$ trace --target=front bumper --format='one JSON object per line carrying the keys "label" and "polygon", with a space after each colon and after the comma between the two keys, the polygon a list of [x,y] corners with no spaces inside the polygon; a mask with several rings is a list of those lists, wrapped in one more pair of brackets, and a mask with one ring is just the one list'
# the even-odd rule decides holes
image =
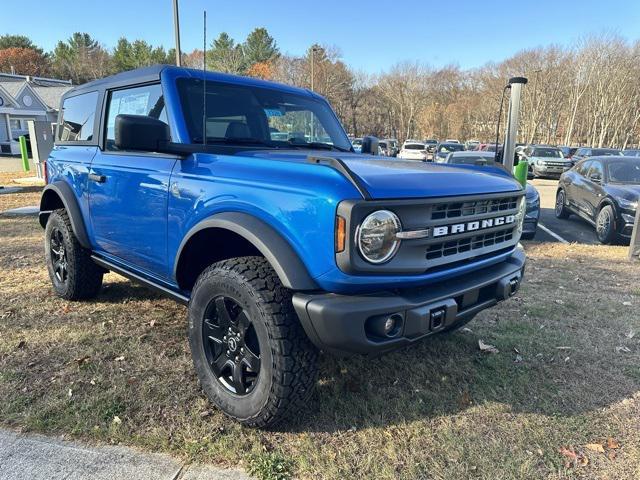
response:
{"label": "front bumper", "polygon": [[549,176],[558,177],[571,168],[570,166],[563,167],[542,165],[533,164],[533,170],[535,174],[542,176]]}
{"label": "front bumper", "polygon": [[635,221],[635,211],[625,210],[619,215],[618,226],[618,232],[622,237],[626,239],[630,239],[632,234]]}
{"label": "front bumper", "polygon": [[[408,345],[425,337],[443,330],[457,322],[470,319],[479,312],[513,295],[518,289],[523,276],[526,258],[522,248],[518,247],[506,260],[473,272],[434,284],[411,289],[388,291],[364,295],[344,295],[329,293],[296,293],[293,297],[293,305],[309,338],[320,349],[337,354],[378,354]],[[394,314],[400,324],[393,337],[384,337],[375,333],[374,324]]]}

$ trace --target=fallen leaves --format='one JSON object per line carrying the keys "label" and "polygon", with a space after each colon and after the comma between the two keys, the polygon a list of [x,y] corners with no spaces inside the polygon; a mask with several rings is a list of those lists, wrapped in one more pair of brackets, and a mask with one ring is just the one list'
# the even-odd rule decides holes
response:
{"label": "fallen leaves", "polygon": [[[585,452],[580,449],[569,446],[563,446],[559,448],[559,452],[565,459],[565,468],[572,468],[583,467],[589,464],[589,459],[585,453]],[[605,454],[607,458],[612,461],[617,457],[616,450],[620,448],[620,443],[612,437],[608,437],[606,443],[588,443],[583,445],[584,449],[593,452],[596,454]]]}
{"label": "fallen leaves", "polygon": [[620,448],[620,445],[618,441],[611,437],[610,436],[607,440],[607,448],[610,449],[616,449]]}
{"label": "fallen leaves", "polygon": [[583,445],[585,448],[595,452],[601,453],[605,453],[605,450],[602,444],[596,443],[591,443]]}
{"label": "fallen leaves", "polygon": [[499,350],[494,346],[489,344],[485,344],[480,338],[478,341],[478,346],[481,352],[488,353],[499,353]]}
{"label": "fallen leaves", "polygon": [[572,447],[566,446],[568,447],[560,447],[559,451],[565,458],[565,468],[568,468],[588,465],[589,461],[588,457],[582,452],[578,451],[578,452]]}

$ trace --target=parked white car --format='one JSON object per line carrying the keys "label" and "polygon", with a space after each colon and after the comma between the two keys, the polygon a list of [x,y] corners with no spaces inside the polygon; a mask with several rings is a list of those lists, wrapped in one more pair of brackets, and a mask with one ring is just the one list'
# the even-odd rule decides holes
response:
{"label": "parked white car", "polygon": [[407,140],[403,145],[398,155],[398,158],[411,160],[427,161],[427,152],[425,144],[420,142],[412,141]]}

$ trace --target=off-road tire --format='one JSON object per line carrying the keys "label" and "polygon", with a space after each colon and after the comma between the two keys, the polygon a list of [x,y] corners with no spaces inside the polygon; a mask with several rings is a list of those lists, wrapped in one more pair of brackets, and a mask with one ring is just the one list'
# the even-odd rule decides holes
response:
{"label": "off-road tire", "polygon": [[[263,257],[240,257],[213,264],[203,271],[194,286],[189,304],[189,341],[195,368],[204,392],[217,407],[228,416],[247,426],[258,428],[270,427],[295,414],[307,401],[316,383],[318,351],[308,339],[293,309],[290,291],[283,286],[274,270]],[[208,306],[220,298],[233,300],[246,314],[260,345],[260,370],[252,390],[238,396],[225,385],[214,372],[211,360],[207,359],[206,347],[203,333]]]}
{"label": "off-road tire", "polygon": [[560,219],[566,219],[571,215],[566,205],[566,194],[563,189],[559,189],[556,195],[555,216]]}
{"label": "off-road tire", "polygon": [[[45,230],[45,256],[48,272],[56,295],[67,300],[76,300],[92,298],[98,294],[102,285],[104,270],[93,262],[90,257],[90,251],[80,245],[73,231],[69,217],[65,209],[59,209],[52,212],[48,219]],[[66,276],[60,279],[54,270],[54,262],[55,252],[52,256],[52,237],[54,233],[63,247],[64,263],[66,267]]]}

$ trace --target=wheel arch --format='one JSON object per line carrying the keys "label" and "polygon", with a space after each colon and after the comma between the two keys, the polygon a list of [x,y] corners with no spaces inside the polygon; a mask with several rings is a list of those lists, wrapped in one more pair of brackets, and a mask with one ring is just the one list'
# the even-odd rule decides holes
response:
{"label": "wheel arch", "polygon": [[[191,228],[182,240],[175,259],[173,274],[178,286],[184,290],[190,290],[201,271],[212,263],[237,256],[245,256],[259,255],[264,257],[274,269],[283,285],[291,290],[315,290],[319,288],[297,253],[286,239],[272,227],[263,221],[249,214],[238,212],[224,212],[212,216],[201,221]],[[200,257],[201,248],[209,244],[210,240],[217,240],[216,246],[222,247],[222,250],[208,249],[203,261]]]}
{"label": "wheel arch", "polygon": [[84,221],[76,196],[70,186],[64,181],[60,180],[47,185],[44,189],[40,201],[39,222],[42,227],[45,228],[51,212],[62,207],[66,210],[70,220],[73,232],[81,245],[85,248],[89,249],[91,248]]}

